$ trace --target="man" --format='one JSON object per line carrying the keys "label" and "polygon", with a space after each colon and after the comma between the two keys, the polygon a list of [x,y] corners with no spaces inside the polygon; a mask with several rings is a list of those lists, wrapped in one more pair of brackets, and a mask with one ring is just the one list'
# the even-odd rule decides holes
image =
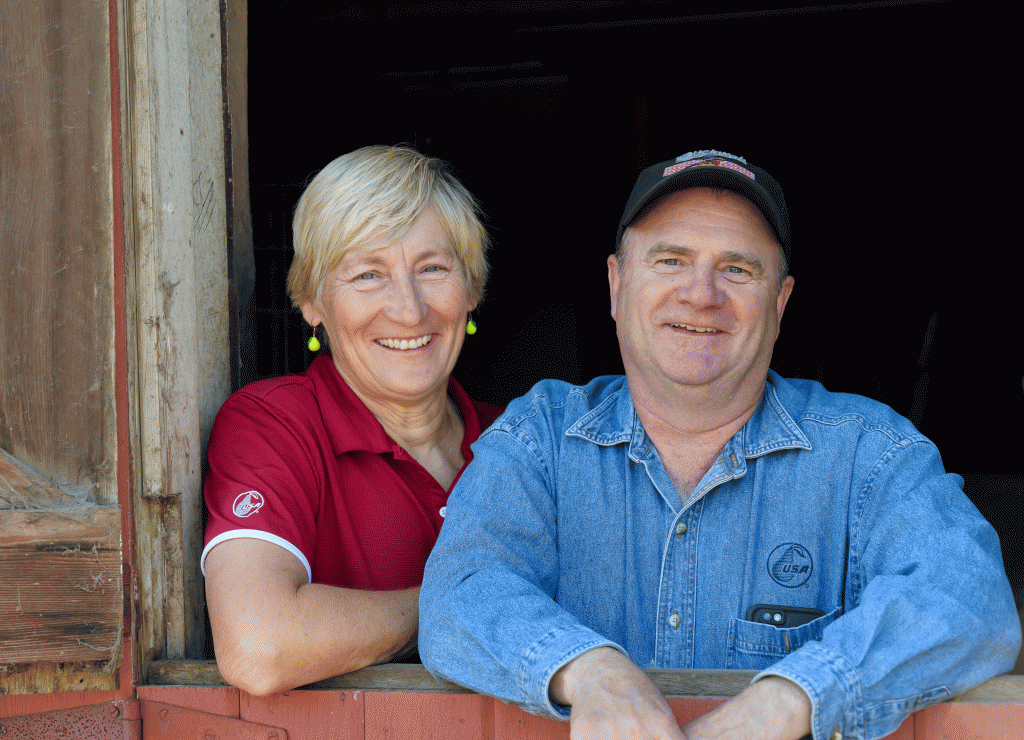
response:
{"label": "man", "polygon": [[[995,533],[961,492],[961,478],[944,472],[936,447],[888,407],[865,398],[828,392],[815,382],[783,379],[768,369],[794,279],[786,273],[792,242],[783,192],[771,176],[737,156],[701,150],[643,171],[620,221],[617,253],[608,258],[609,291],[626,377],[600,377],[583,387],[545,380],[517,402],[474,444],[474,457],[449,500],[445,524],[427,565],[421,596],[420,654],[434,674],[546,715],[570,719],[572,738],[826,738],[876,738],[891,733],[912,710],[949,698],[1012,666],[1021,636]],[[752,685],[715,711],[680,730],[667,704],[640,667],[758,669]]]}

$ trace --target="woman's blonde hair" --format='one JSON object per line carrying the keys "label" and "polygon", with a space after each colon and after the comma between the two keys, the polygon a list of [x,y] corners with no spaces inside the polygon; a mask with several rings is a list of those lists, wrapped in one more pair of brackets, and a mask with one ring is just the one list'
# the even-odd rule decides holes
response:
{"label": "woman's blonde hair", "polygon": [[469,296],[475,301],[482,296],[488,269],[486,253],[489,243],[475,199],[455,177],[446,171],[441,160],[427,157],[408,147],[368,146],[338,157],[321,170],[309,184],[297,203],[293,219],[293,239],[294,255],[289,272],[287,285],[292,304],[298,307],[309,302],[322,309],[322,292],[327,276],[341,261],[346,253],[382,237],[401,239],[425,207],[431,206],[449,234],[456,256],[466,273]]}

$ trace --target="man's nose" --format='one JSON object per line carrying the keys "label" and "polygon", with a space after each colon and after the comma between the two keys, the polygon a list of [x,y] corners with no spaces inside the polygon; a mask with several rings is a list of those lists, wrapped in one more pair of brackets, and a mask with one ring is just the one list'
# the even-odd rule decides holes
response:
{"label": "man's nose", "polygon": [[676,289],[676,299],[683,303],[688,303],[700,308],[716,306],[722,304],[723,296],[718,281],[719,277],[714,269],[697,267],[695,266],[683,274]]}

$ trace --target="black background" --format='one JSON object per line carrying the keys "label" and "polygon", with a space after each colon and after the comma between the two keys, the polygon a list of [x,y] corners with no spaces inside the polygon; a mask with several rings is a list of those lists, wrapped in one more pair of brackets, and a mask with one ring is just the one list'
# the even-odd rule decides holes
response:
{"label": "black background", "polygon": [[645,166],[695,149],[714,148],[740,155],[771,172],[785,189],[792,220],[794,289],[772,366],[783,375],[818,379],[830,389],[876,397],[910,418],[940,446],[947,468],[968,477],[968,492],[1001,531],[1008,567],[1022,572],[1020,435],[1010,423],[1024,411],[1018,308],[1003,265],[985,256],[979,217],[964,166],[986,142],[963,130],[963,102],[976,93],[965,77],[961,18],[951,2],[875,3],[767,10],[763,3],[535,2],[364,4],[294,2],[249,4],[249,115],[251,195],[257,278],[252,310],[257,328],[243,379],[301,371],[309,360],[300,319],[285,295],[292,209],[307,180],[334,157],[364,145],[406,143],[445,161],[482,204],[493,243],[491,279],[478,313],[479,333],[467,340],[455,374],[475,398],[503,405],[546,376],[582,383],[597,374],[622,372],[609,307],[605,257],[613,250],[616,225],[636,175]]}

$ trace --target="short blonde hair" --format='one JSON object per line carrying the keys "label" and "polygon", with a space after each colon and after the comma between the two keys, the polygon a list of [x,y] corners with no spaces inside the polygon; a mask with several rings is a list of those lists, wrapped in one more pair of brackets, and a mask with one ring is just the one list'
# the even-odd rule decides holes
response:
{"label": "short blonde hair", "polygon": [[322,291],[328,275],[350,250],[362,247],[383,236],[401,239],[424,208],[431,206],[449,234],[456,256],[466,273],[470,298],[475,301],[482,296],[488,270],[486,256],[489,240],[480,219],[477,202],[461,183],[446,170],[441,160],[427,157],[409,147],[368,146],[338,157],[321,170],[308,185],[297,203],[293,219],[293,257],[287,283],[289,296],[296,308],[310,302],[322,309]]}

